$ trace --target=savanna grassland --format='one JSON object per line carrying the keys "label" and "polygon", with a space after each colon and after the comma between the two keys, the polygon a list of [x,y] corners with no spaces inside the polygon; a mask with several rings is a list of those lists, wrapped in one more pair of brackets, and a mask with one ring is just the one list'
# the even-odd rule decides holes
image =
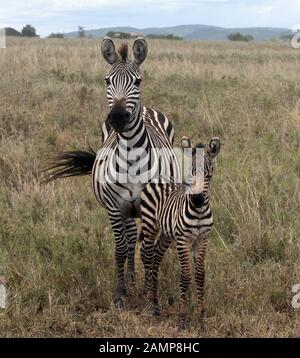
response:
{"label": "savanna grassland", "polygon": [[207,314],[205,331],[199,334],[193,300],[189,308],[193,317],[191,328],[183,332],[177,332],[177,320],[179,289],[179,268],[175,247],[169,250],[163,262],[160,283],[160,293],[163,315],[159,318],[152,318],[142,313],[145,301],[141,298],[143,271],[137,248],[137,287],[132,286],[125,311],[120,313],[112,303],[115,282],[114,239],[107,215],[94,198],[89,177],[62,180],[48,185],[41,185],[41,172],[54,152],[91,145],[95,150],[101,146],[101,124],[108,113],[104,78],[109,67],[100,56],[100,41],[87,39],[78,40],[8,39],[7,49],[0,51],[0,276],[5,279],[8,291],[8,309],[0,311],[0,337],[195,337],[199,335],[209,337],[300,337],[300,311],[292,307],[292,287],[300,281],[300,50],[292,49],[288,43],[220,43],[173,41],[149,41],[149,57],[143,65],[142,101],[145,105],[161,110],[174,122],[177,145],[182,135],[189,135],[193,142],[206,142],[213,136],[219,136],[224,144],[218,159],[212,186],[212,207],[215,219],[215,228],[211,234],[207,257],[206,302]]}

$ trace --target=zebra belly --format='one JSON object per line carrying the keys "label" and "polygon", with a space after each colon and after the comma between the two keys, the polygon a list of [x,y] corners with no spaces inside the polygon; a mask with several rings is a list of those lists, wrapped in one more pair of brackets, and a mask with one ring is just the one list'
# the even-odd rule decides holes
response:
{"label": "zebra belly", "polygon": [[109,184],[104,182],[98,185],[99,200],[101,205],[102,205],[107,209],[113,209],[118,210],[127,217],[135,218],[140,216],[140,198],[144,185],[138,184],[128,184],[125,186],[118,183],[111,183]]}
{"label": "zebra belly", "polygon": [[[202,237],[206,236],[211,230],[211,227],[199,227],[191,229],[190,228],[185,230],[184,232],[184,236],[190,241],[191,245],[193,245],[195,241]],[[162,234],[170,239],[174,240],[178,240],[182,235],[176,226],[168,227],[164,226],[160,226],[160,230]]]}
{"label": "zebra belly", "polygon": [[198,239],[204,236],[209,235],[207,234],[211,231],[213,224],[213,216],[209,217],[211,218],[205,219],[200,219],[195,222],[195,228],[194,226],[191,230],[191,235],[190,239],[192,244]]}
{"label": "zebra belly", "polygon": [[194,220],[196,221],[189,223],[192,225],[188,226],[180,227],[176,227],[175,235],[174,235],[176,239],[183,235],[178,233],[184,232],[184,236],[189,239],[190,243],[193,245],[195,241],[202,237],[206,236],[211,230],[212,228],[213,221],[210,219],[204,221],[203,223],[203,220]]}
{"label": "zebra belly", "polygon": [[191,241],[193,241],[204,235],[209,233],[210,230],[211,232],[211,227],[203,226],[201,226],[197,228],[193,228],[191,231],[191,238],[190,236]]}

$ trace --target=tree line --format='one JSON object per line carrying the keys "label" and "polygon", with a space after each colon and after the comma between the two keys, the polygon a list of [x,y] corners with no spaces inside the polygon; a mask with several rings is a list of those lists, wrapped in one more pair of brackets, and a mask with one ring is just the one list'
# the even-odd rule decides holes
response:
{"label": "tree line", "polygon": [[21,31],[16,30],[13,28],[9,27],[5,28],[6,36],[32,37],[38,37],[36,30],[32,25],[27,24],[27,25],[24,26]]}
{"label": "tree line", "polygon": [[[111,31],[107,32],[106,36],[113,38],[127,39],[136,38],[143,35],[140,33],[130,33],[114,31]],[[162,39],[177,40],[181,40],[184,38],[177,36],[172,35],[174,34],[165,34],[167,35],[159,34],[147,34],[149,35],[144,36],[149,39]]]}
{"label": "tree line", "polygon": [[[12,28],[5,28],[6,34],[8,36],[36,37],[38,37],[36,30],[32,25],[27,24],[23,27],[21,31],[18,31]],[[131,33],[112,31],[110,31],[105,35],[114,38],[126,39],[135,38],[142,35],[138,33]],[[239,32],[235,33],[232,33],[227,36],[228,40],[232,41],[236,41],[249,42],[254,40],[253,36],[249,35],[243,35]],[[158,39],[177,40],[181,40],[184,38],[170,34],[165,34],[167,35],[159,34],[149,34],[145,36],[150,39]],[[86,38],[86,33],[85,28],[82,26],[78,26],[77,37],[80,38]],[[51,33],[47,38],[65,38],[64,34],[58,32],[56,33]],[[87,37],[92,37],[91,35]]]}
{"label": "tree line", "polygon": [[233,33],[229,35],[228,34],[228,39],[231,41],[238,41],[245,42],[249,42],[254,40],[253,36],[249,35],[243,35],[239,32],[235,33]]}

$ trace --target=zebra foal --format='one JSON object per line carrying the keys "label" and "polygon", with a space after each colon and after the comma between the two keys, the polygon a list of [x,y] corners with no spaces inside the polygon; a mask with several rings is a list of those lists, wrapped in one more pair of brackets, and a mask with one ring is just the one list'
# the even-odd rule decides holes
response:
{"label": "zebra foal", "polygon": [[[207,236],[213,225],[213,218],[210,206],[209,186],[213,171],[213,163],[220,150],[221,144],[219,138],[212,138],[209,143],[208,148],[204,155],[202,145],[192,148],[192,162],[189,175],[190,183],[178,184],[148,183],[141,195],[141,211],[143,239],[141,253],[145,271],[145,282],[147,293],[147,297],[153,309],[155,316],[160,314],[157,288],[159,267],[165,252],[173,240],[177,240],[177,248],[180,264],[180,288],[181,292],[180,305],[180,328],[185,328],[188,322],[187,315],[187,294],[192,277],[189,261],[189,253],[192,249],[195,266],[195,276],[197,289],[199,318],[202,326],[204,315],[204,283],[205,273],[204,260],[207,242]],[[189,138],[183,137],[181,143],[182,149],[191,148]],[[160,234],[156,242],[157,233]],[[200,161],[198,152],[202,152],[200,156]],[[197,148],[202,148],[202,150],[198,151]]]}

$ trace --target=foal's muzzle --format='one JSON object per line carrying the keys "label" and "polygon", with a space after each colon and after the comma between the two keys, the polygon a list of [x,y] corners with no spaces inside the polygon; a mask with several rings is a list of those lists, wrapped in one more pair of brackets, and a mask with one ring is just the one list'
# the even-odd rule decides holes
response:
{"label": "foal's muzzle", "polygon": [[196,208],[200,208],[204,205],[205,199],[205,195],[204,197],[203,193],[199,193],[201,194],[193,194],[191,199],[193,204]]}

